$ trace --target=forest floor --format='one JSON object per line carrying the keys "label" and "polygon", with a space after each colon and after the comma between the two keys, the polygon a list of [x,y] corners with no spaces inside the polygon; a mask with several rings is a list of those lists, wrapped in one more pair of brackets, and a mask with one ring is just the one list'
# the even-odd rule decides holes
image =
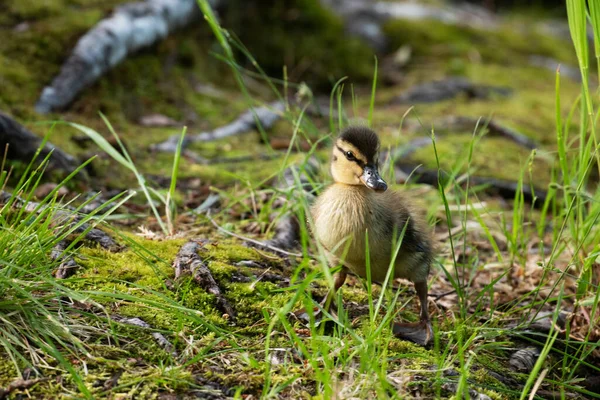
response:
{"label": "forest floor", "polygon": [[[327,73],[328,52],[301,53],[327,36],[335,55],[366,54],[365,46],[344,38],[342,22],[321,9],[314,17],[331,22],[329,30],[308,32],[294,54],[288,40],[273,45],[273,59],[258,58],[259,64],[274,65],[278,56],[296,61],[284,80],[270,79],[238,53],[246,94],[238,87],[228,64],[211,54],[220,46],[205,23],[184,30],[125,61],[83,93],[67,110],[43,116],[34,113],[35,102],[81,35],[120,2],[53,0],[39,3],[15,2],[0,6],[0,36],[14,39],[0,42],[0,108],[41,136],[51,130],[50,141],[82,161],[97,156],[78,176],[62,183],[18,163],[2,179],[12,192],[44,206],[27,213],[10,202],[1,209],[0,324],[0,398],[209,398],[280,398],[299,399],[392,398],[585,398],[600,397],[600,332],[597,313],[600,254],[595,189],[570,191],[565,179],[581,174],[597,182],[598,174],[574,168],[566,178],[559,154],[575,158],[582,147],[578,104],[581,88],[577,59],[567,30],[567,24],[530,11],[494,16],[494,27],[452,25],[437,21],[391,21],[383,26],[391,51],[378,59],[376,87],[373,91],[374,57],[356,58],[344,81]],[[328,162],[332,137],[352,120],[371,120],[383,143],[382,175],[394,190],[406,192],[425,213],[435,238],[436,256],[429,281],[435,340],[427,349],[392,336],[391,320],[416,321],[419,307],[410,282],[397,282],[401,290],[392,292],[351,277],[340,293],[338,314],[323,321],[302,322],[291,317],[294,310],[314,307],[332,285],[329,267],[310,234],[309,209],[313,196],[329,183]],[[267,129],[254,129],[227,138],[190,143],[181,156],[154,148],[186,127],[188,136],[217,128],[234,121],[252,106],[269,107],[279,120]],[[110,235],[118,244],[104,249],[74,231],[72,221],[56,220],[56,210],[66,210]],[[270,248],[254,244],[295,232],[285,222],[291,214],[300,220],[296,246],[275,239]],[[270,35],[261,31],[256,39],[238,35],[250,51]],[[64,121],[80,124],[108,139],[102,143]],[[54,273],[67,265],[68,277],[58,280]],[[67,246],[61,257],[52,252],[60,245]],[[299,7],[317,7],[310,1],[297,3]],[[561,63],[559,87],[556,71]]]}

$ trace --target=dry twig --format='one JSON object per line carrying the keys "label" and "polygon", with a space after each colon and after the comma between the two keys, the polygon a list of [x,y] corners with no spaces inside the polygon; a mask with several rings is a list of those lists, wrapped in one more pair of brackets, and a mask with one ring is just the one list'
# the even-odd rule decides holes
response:
{"label": "dry twig", "polygon": [[208,268],[197,253],[200,248],[200,244],[196,241],[192,240],[184,244],[179,251],[173,264],[175,271],[175,279],[179,278],[182,274],[190,273],[196,282],[209,293],[215,296],[218,308],[223,312],[227,314],[233,319],[235,316],[235,312],[223,295],[217,283]]}

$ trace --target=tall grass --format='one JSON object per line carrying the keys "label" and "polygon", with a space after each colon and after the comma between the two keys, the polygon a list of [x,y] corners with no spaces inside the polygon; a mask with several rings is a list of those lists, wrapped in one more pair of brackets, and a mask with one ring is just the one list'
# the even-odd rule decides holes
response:
{"label": "tall grass", "polygon": [[[134,304],[152,310],[168,313],[181,322],[203,327],[216,333],[218,338],[229,335],[215,326],[196,310],[186,308],[169,296],[137,284],[115,280],[114,284],[129,289],[117,291],[98,290],[94,282],[84,286],[85,279],[76,277],[58,280],[53,275],[64,257],[72,257],[79,261],[77,248],[85,241],[85,235],[94,227],[111,228],[102,223],[121,206],[135,195],[135,191],[127,191],[114,196],[90,213],[80,211],[96,197],[81,202],[77,207],[65,205],[58,196],[59,190],[70,182],[92,159],[85,162],[38,202],[32,202],[36,190],[41,182],[51,154],[42,160],[37,160],[40,152],[20,174],[19,180],[13,188],[13,194],[0,210],[0,245],[2,249],[0,260],[0,353],[7,358],[19,375],[31,377],[44,376],[62,371],[67,379],[75,384],[80,393],[77,398],[97,398],[99,389],[90,385],[85,366],[89,363],[101,363],[106,361],[96,353],[102,345],[109,347],[114,343],[126,343],[137,339],[132,332],[117,328],[118,324],[112,320],[112,312],[106,304]],[[131,257],[139,257],[151,265],[172,262],[162,259],[126,236],[120,236],[121,240],[129,247]],[[133,172],[137,171],[128,154],[121,156],[95,132],[84,127],[76,125],[100,144]],[[174,371],[183,367],[167,370],[177,364],[176,359],[166,358],[164,371],[137,380],[168,380],[179,379]],[[58,243],[63,241],[69,242],[59,258],[52,259],[51,254]],[[12,171],[3,171],[0,175],[0,187],[6,188]],[[176,180],[178,162],[176,158],[171,179]],[[170,207],[169,199],[164,199],[166,207]],[[175,191],[172,184],[169,197]],[[40,148],[46,143],[47,136]]]}
{"label": "tall grass", "polygon": [[[70,242],[63,254],[68,254],[90,229],[95,226],[132,195],[119,195],[112,199],[118,204],[115,208],[108,203],[89,215],[73,220],[85,203],[75,210],[65,209],[57,200],[57,191],[84,168],[87,162],[83,164],[66,178],[40,202],[33,207],[26,207],[40,182],[51,154],[36,165],[38,153],[24,170],[14,190],[15,194],[4,205],[0,211],[0,244],[3,248],[0,263],[0,344],[18,371],[25,365],[37,372],[39,365],[46,363],[45,355],[51,356],[68,372],[83,394],[89,397],[90,393],[81,376],[75,370],[68,358],[78,359],[89,354],[81,337],[100,333],[92,326],[81,326],[74,314],[63,312],[67,305],[63,299],[84,302],[89,300],[88,296],[67,288],[51,275],[62,259],[53,261],[49,258],[51,252],[58,243],[69,237]],[[5,187],[10,174],[3,172],[0,186]],[[79,230],[83,230],[76,237],[70,237]],[[40,148],[44,146],[46,138]]]}
{"label": "tall grass", "polygon": [[[176,148],[176,152],[174,158],[169,189],[166,196],[161,193],[148,184],[144,176],[138,169],[124,144],[110,122],[102,113],[101,117],[105,123],[111,134],[119,146],[119,151],[115,148],[100,134],[91,128],[75,123],[68,123],[69,125],[83,133],[89,138],[103,151],[119,164],[129,170],[135,177],[151,211],[162,231],[163,235],[168,236],[173,236],[175,232],[175,228],[173,222],[176,216],[177,208],[173,202],[177,181],[183,145],[187,128],[183,128]],[[154,202],[157,198],[164,205],[165,211],[164,216],[165,222]]]}

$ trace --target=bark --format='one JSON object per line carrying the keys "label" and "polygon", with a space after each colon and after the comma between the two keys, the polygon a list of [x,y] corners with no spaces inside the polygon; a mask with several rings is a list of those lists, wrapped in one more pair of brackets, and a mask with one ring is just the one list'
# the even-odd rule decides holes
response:
{"label": "bark", "polygon": [[[21,161],[28,164],[36,155],[42,143],[42,140],[19,123],[6,114],[0,112],[0,154],[4,154],[5,150],[7,159]],[[72,156],[57,148],[49,142],[40,150],[39,159],[44,159],[48,154],[52,153],[49,161],[48,170],[53,171],[61,171],[67,173],[73,172],[78,166],[77,160]]]}
{"label": "bark", "polygon": [[[36,110],[41,114],[65,108],[87,87],[130,55],[161,40],[174,31],[199,19],[200,13],[196,0],[148,0],[129,3],[117,8],[111,16],[99,22],[78,41],[73,51],[49,86],[45,87],[36,105]],[[221,0],[208,0],[214,8]]]}
{"label": "bark", "polygon": [[509,361],[510,367],[514,370],[523,373],[529,373],[533,368],[537,360],[540,355],[540,350],[535,347],[526,347],[528,348],[521,349],[512,354]]}

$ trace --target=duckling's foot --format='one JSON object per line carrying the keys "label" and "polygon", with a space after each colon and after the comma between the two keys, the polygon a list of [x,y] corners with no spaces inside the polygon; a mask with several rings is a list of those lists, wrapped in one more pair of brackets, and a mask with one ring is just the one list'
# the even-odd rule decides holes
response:
{"label": "duckling's foot", "polygon": [[[337,308],[336,303],[332,301],[329,307],[326,306],[326,298],[321,302],[320,301],[319,306],[315,306],[312,311],[313,316],[316,323],[320,323],[324,316],[324,310],[326,309],[332,317],[337,318]],[[310,317],[307,308],[303,308],[291,313],[293,317],[304,324],[308,324],[310,321]]]}
{"label": "duckling's foot", "polygon": [[[308,312],[306,308],[301,309],[291,313],[292,316],[296,319],[302,323],[307,324],[310,322],[310,317]],[[320,307],[314,307],[313,310],[313,315],[315,319],[316,323],[322,319],[322,311]]]}
{"label": "duckling's foot", "polygon": [[433,337],[433,331],[431,323],[427,320],[425,320],[418,323],[398,323],[394,322],[393,327],[393,334],[398,338],[410,341],[422,346],[427,346],[427,345]]}

